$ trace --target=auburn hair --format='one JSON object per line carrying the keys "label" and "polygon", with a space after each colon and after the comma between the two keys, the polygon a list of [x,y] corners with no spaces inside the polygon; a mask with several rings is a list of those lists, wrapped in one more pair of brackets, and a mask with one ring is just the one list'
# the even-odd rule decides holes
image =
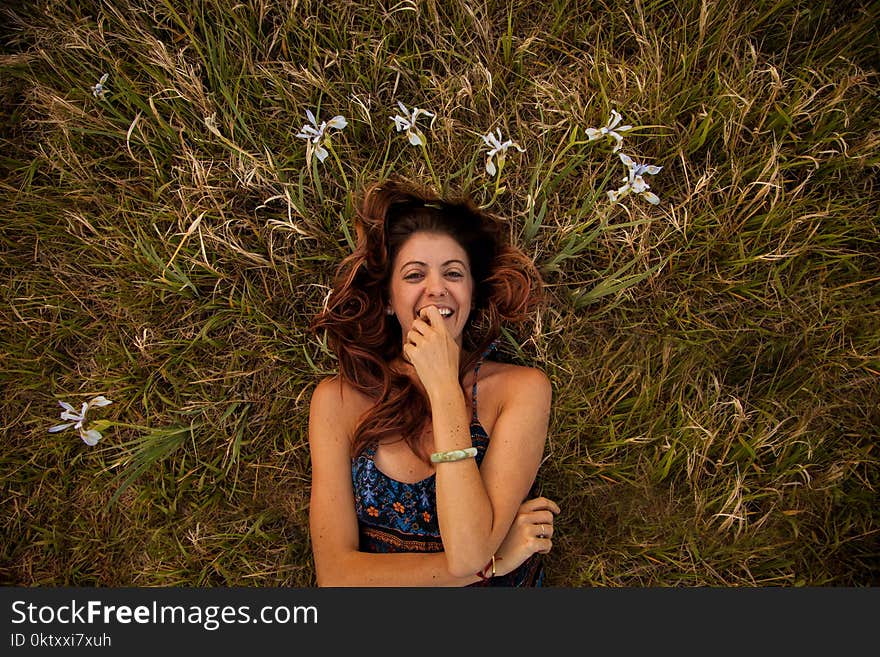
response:
{"label": "auburn hair", "polygon": [[445,200],[402,180],[389,180],[368,186],[360,200],[355,219],[356,249],[339,264],[332,289],[323,310],[314,318],[311,328],[317,333],[325,330],[328,346],[337,357],[339,375],[343,380],[376,402],[359,420],[352,439],[352,456],[385,437],[402,436],[416,453],[426,458],[417,441],[430,417],[430,403],[409,376],[392,370],[390,362],[402,354],[402,332],[396,316],[386,314],[394,258],[411,235],[419,232],[440,233],[454,238],[467,254],[474,283],[474,307],[465,326],[459,376],[460,384],[483,352],[500,336],[502,322],[517,323],[525,322],[544,300],[542,279],[533,262],[521,250],[508,243],[506,225],[496,217],[480,209],[467,197]]}

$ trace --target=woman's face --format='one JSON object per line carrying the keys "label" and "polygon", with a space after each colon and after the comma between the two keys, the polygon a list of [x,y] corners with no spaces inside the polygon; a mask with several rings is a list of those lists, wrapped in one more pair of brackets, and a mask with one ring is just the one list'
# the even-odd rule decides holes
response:
{"label": "woman's face", "polygon": [[396,256],[392,266],[389,294],[391,307],[401,326],[404,339],[422,309],[430,305],[435,305],[444,317],[446,329],[461,347],[463,332],[472,307],[474,283],[467,254],[458,242],[450,236],[441,233],[417,232],[409,237]]}

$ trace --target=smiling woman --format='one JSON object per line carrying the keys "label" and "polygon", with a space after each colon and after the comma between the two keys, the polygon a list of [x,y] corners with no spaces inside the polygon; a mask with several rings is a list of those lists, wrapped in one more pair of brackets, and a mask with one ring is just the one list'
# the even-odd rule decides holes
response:
{"label": "smiling woman", "polygon": [[548,377],[538,369],[488,360],[503,324],[526,321],[541,301],[541,279],[532,261],[505,240],[505,225],[466,199],[447,201],[398,182],[384,182],[365,190],[357,218],[358,248],[341,263],[325,310],[314,319],[313,330],[325,333],[339,364],[339,375],[320,381],[312,395],[309,430],[312,470],[310,525],[317,581],[320,586],[541,586],[544,572],[540,557],[551,549],[556,502],[542,497],[530,497],[545,446],[552,393]]}

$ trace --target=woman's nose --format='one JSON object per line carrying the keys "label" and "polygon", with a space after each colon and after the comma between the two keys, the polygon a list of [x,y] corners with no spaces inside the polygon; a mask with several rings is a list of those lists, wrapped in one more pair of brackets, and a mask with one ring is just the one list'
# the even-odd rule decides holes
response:
{"label": "woman's nose", "polygon": [[426,291],[428,295],[432,297],[445,296],[447,292],[445,282],[441,276],[437,275],[429,275],[426,279]]}

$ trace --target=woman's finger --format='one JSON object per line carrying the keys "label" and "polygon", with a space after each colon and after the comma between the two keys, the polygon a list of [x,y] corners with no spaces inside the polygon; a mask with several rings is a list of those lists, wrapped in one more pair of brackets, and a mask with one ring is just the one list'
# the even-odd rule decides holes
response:
{"label": "woman's finger", "polygon": [[526,519],[533,524],[541,524],[552,525],[554,520],[554,515],[551,511],[544,509],[525,514]]}
{"label": "woman's finger", "polygon": [[411,345],[418,346],[424,340],[424,336],[420,333],[411,329],[407,334],[406,339],[406,343],[413,344]]}
{"label": "woman's finger", "polygon": [[410,328],[410,331],[418,332],[420,334],[424,335],[430,328],[428,323],[421,319],[417,318],[413,322]]}
{"label": "woman's finger", "polygon": [[553,501],[544,497],[537,497],[524,502],[521,506],[521,511],[528,512],[546,509],[555,514],[560,512],[559,506]]}
{"label": "woman's finger", "polygon": [[439,330],[445,330],[445,325],[437,307],[432,304],[421,309],[419,315],[422,320],[427,322],[430,326]]}
{"label": "woman's finger", "polygon": [[408,351],[412,348],[412,344],[408,343],[404,343],[402,350],[402,354],[405,361],[409,363],[412,363],[411,357]]}
{"label": "woman's finger", "polygon": [[554,532],[554,528],[552,524],[546,523],[534,523],[537,538],[551,538]]}

